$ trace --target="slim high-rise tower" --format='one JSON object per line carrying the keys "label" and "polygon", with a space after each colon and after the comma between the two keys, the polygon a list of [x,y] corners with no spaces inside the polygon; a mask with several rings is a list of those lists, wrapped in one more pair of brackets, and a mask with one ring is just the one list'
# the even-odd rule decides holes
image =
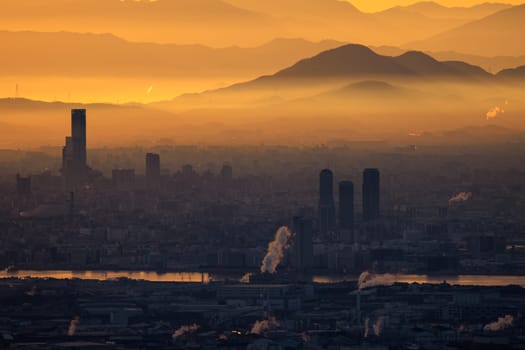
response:
{"label": "slim high-rise tower", "polygon": [[354,186],[353,182],[349,181],[343,181],[339,183],[339,227],[340,229],[349,233],[349,239],[351,238],[354,226]]}
{"label": "slim high-rise tower", "polygon": [[362,193],[363,215],[363,221],[372,221],[378,219],[380,216],[380,173],[378,169],[365,169],[363,175],[363,189]]}
{"label": "slim high-rise tower", "polygon": [[325,233],[334,228],[335,228],[335,207],[333,193],[333,175],[332,171],[328,169],[323,169],[320,174],[320,184],[319,207],[319,227],[321,233]]}
{"label": "slim high-rise tower", "polygon": [[66,141],[63,150],[62,171],[65,181],[66,189],[73,190],[82,184],[86,180],[88,169],[87,165],[86,134],[86,109],[73,109],[71,112],[71,136],[66,137]]}
{"label": "slim high-rise tower", "polygon": [[87,163],[86,138],[86,109],[73,109],[71,112],[71,135],[73,143],[73,155],[76,161],[81,167],[86,167]]}
{"label": "slim high-rise tower", "polygon": [[148,186],[158,185],[161,176],[160,161],[160,155],[152,153],[147,153],[145,160],[146,179]]}
{"label": "slim high-rise tower", "polygon": [[295,234],[294,250],[295,254],[295,264],[296,268],[300,271],[304,271],[310,269],[313,265],[313,227],[312,220],[306,219],[302,217],[293,217],[293,231]]}

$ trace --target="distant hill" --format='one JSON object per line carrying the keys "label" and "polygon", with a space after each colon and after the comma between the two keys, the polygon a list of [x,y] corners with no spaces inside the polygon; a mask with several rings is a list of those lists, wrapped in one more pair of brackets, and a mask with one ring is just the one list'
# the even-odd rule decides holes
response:
{"label": "distant hill", "polygon": [[419,97],[424,96],[418,91],[380,81],[372,80],[366,80],[349,84],[341,88],[329,91],[319,95],[318,98],[324,99],[328,98],[343,99],[341,98],[360,99],[379,99],[383,100],[388,99],[393,99],[397,100],[401,99]]}
{"label": "distant hill", "polygon": [[483,17],[506,7],[495,5],[460,9],[439,7],[427,4],[405,8],[397,8],[373,14],[361,12],[347,1],[333,0],[165,0],[158,1],[82,0],[3,0],[0,5],[0,30],[52,32],[59,31],[103,33],[111,33],[131,41],[186,44],[198,43],[214,47],[237,45],[244,46],[258,46],[277,37],[298,37],[311,41],[321,41],[327,39],[345,42],[359,42],[370,45],[399,45],[409,42],[426,39]]}
{"label": "distant hill", "polygon": [[[135,77],[175,77],[208,78],[217,76],[230,78],[241,77],[245,79],[273,72],[294,63],[301,58],[310,56],[343,44],[335,41],[310,42],[302,39],[276,39],[258,47],[240,48],[242,47],[214,48],[198,45],[183,45],[130,42],[110,34],[84,34],[64,32],[43,33],[35,32],[18,32],[0,31],[0,75],[11,76],[15,75],[28,76],[90,76]],[[83,52],[72,59],[71,52]]]}
{"label": "distant hill", "polygon": [[308,96],[326,96],[348,91],[358,92],[370,95],[376,94],[408,92],[388,84],[446,83],[450,82],[477,83],[489,81],[495,77],[482,69],[462,62],[440,62],[423,53],[411,51],[398,56],[386,56],[380,55],[363,45],[351,44],[325,51],[315,56],[303,60],[270,76],[266,76],[220,89],[207,91],[203,93],[183,95],[173,100],[154,104],[158,108],[170,110],[210,107],[211,108],[219,106],[228,107],[251,104],[257,105],[262,101],[274,101],[303,99]]}
{"label": "distant hill", "polygon": [[291,78],[325,77],[380,76],[388,75],[393,76],[451,78],[463,79],[468,78],[482,78],[491,76],[481,68],[458,62],[440,62],[421,52],[411,51],[396,57],[379,55],[367,47],[360,45],[350,44],[338,48],[325,51],[311,58],[305,59],[288,68],[284,69],[274,75],[272,79]]}
{"label": "distant hill", "polygon": [[[486,72],[495,73],[508,68],[525,65],[525,55],[521,56],[484,56],[468,54],[452,51],[439,51],[435,52],[431,51],[425,51],[426,54],[440,61],[461,61],[472,65],[482,67]],[[392,46],[371,46],[370,48],[375,52],[382,55],[393,56],[397,56],[401,55],[408,50],[412,50],[412,48],[403,48]]]}
{"label": "distant hill", "polygon": [[[175,0],[163,1],[79,0],[3,0],[0,5],[0,29],[17,31],[26,30],[45,32],[66,31],[74,32],[111,33],[130,40],[164,43],[175,43],[184,44],[203,43],[215,46],[221,46],[239,43],[251,44],[253,40],[244,33],[239,32],[239,28],[251,27],[251,36],[263,33],[262,28],[270,28],[276,24],[269,16],[234,6],[222,0]],[[228,38],[239,38],[233,42]]]}
{"label": "distant hill", "polygon": [[469,7],[447,7],[432,1],[423,1],[408,6],[398,7],[399,8],[408,11],[416,12],[431,18],[440,18],[468,20],[470,21],[480,19],[495,13],[512,7],[512,5],[501,3],[485,3]]}
{"label": "distant hill", "polygon": [[469,54],[493,57],[494,56],[518,56],[525,55],[525,46],[520,44],[523,40],[523,34],[525,31],[525,4],[503,10],[484,18],[445,32],[426,40],[407,44],[407,46],[423,50],[436,51],[454,51]]}
{"label": "distant hill", "polygon": [[498,78],[509,79],[519,79],[522,83],[525,79],[525,66],[521,66],[516,68],[511,69],[507,69],[500,71],[497,75]]}

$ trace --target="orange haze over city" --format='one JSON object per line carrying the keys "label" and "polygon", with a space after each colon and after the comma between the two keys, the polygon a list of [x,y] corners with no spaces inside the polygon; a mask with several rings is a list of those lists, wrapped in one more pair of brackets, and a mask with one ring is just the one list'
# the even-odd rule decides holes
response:
{"label": "orange haze over city", "polygon": [[86,108],[88,117],[89,147],[162,144],[231,145],[316,145],[379,140],[404,144],[440,144],[454,142],[507,141],[521,138],[524,128],[525,99],[522,88],[525,77],[525,49],[522,38],[525,28],[525,6],[519,1],[485,3],[475,0],[430,2],[405,1],[267,0],[161,0],[155,1],[107,0],[4,0],[0,6],[0,150],[62,145],[68,130],[69,109]]}

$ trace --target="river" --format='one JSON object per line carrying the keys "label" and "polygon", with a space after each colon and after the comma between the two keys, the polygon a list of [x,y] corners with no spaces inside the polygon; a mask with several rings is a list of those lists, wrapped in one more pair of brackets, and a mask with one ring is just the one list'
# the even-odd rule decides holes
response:
{"label": "river", "polygon": [[[0,278],[16,278],[57,279],[110,280],[121,278],[154,282],[191,283],[208,283],[212,281],[223,281],[226,279],[236,279],[241,277],[233,274],[229,275],[222,275],[203,272],[171,272],[161,273],[150,271],[79,271],[57,270],[4,270],[0,272]],[[496,286],[519,285],[525,288],[525,276],[485,275],[456,275],[438,276],[402,274],[377,275],[389,284],[397,282],[402,283],[421,283],[437,284],[445,282],[453,285],[474,286]],[[314,283],[337,283],[345,281],[356,281],[358,276],[329,276],[315,275],[311,278]]]}

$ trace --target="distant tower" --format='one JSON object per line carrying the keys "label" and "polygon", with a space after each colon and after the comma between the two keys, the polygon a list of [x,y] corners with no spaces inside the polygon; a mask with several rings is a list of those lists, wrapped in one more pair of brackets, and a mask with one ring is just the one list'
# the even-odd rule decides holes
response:
{"label": "distant tower", "polygon": [[313,225],[312,220],[306,219],[302,217],[293,217],[293,231],[295,234],[295,241],[294,245],[295,259],[295,265],[299,271],[304,271],[312,268],[313,264]]}
{"label": "distant tower", "polygon": [[233,170],[232,166],[228,165],[224,165],[221,170],[221,176],[223,180],[227,181],[231,181],[233,178]]}
{"label": "distant tower", "polygon": [[160,155],[152,153],[147,153],[145,159],[146,175],[146,179],[148,186],[155,186],[159,184],[160,179],[161,175],[160,160]]}
{"label": "distant tower", "polygon": [[376,220],[380,217],[380,173],[378,169],[365,169],[363,175],[363,189],[362,194],[363,214],[363,218],[364,222]]}
{"label": "distant tower", "polygon": [[339,183],[339,228],[343,231],[348,234],[347,241],[351,241],[353,239],[354,219],[354,186],[353,182],[349,181],[343,181]]}
{"label": "distant tower", "polygon": [[31,195],[31,177],[23,177],[19,175],[21,174],[17,174],[16,177],[16,184],[17,194],[20,196],[27,196]]}
{"label": "distant tower", "polygon": [[320,174],[320,182],[319,205],[319,217],[320,233],[326,233],[335,227],[335,207],[333,193],[333,175],[332,171],[328,169],[323,169]]}
{"label": "distant tower", "polygon": [[65,181],[66,189],[73,190],[80,186],[86,180],[88,171],[87,162],[86,137],[86,109],[73,109],[71,112],[71,136],[66,137],[66,141],[63,149],[62,170]]}
{"label": "distant tower", "polygon": [[73,109],[71,112],[71,134],[73,142],[73,153],[75,159],[81,167],[86,167],[87,163],[86,138],[86,109]]}

